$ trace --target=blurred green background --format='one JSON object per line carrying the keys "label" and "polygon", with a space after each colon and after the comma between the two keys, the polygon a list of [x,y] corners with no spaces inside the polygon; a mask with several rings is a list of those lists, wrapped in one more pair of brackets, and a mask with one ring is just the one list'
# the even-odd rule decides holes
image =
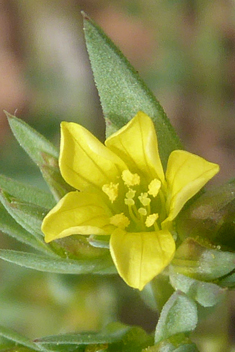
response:
{"label": "blurred green background", "polygon": [[[0,173],[45,188],[44,183],[37,169],[17,144],[9,130],[3,109],[22,118],[59,146],[59,124],[61,120],[75,121],[90,129],[99,139],[104,140],[104,122],[85,47],[83,35],[81,9],[98,23],[120,48],[159,100],[188,150],[220,164],[222,170],[213,183],[221,183],[235,176],[235,163],[234,153],[235,137],[235,2],[227,0],[206,1],[202,0],[61,0],[0,0]],[[157,314],[144,305],[137,292],[125,286],[119,278],[58,276],[34,272],[0,262],[0,323],[14,328],[32,338],[61,332],[99,329],[110,321],[121,319],[126,322],[140,324],[149,331],[153,330],[157,319]],[[0,239],[2,248],[24,248],[3,234]]]}

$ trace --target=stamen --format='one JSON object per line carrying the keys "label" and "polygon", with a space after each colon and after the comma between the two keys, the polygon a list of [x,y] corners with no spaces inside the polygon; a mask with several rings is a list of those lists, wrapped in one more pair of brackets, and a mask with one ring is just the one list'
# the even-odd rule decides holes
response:
{"label": "stamen", "polygon": [[130,220],[122,213],[114,215],[110,219],[110,224],[111,224],[119,228],[124,229],[130,224]]}
{"label": "stamen", "polygon": [[128,192],[126,193],[126,197],[129,199],[131,199],[135,197],[136,191],[130,188]]}
{"label": "stamen", "polygon": [[124,200],[125,204],[129,206],[133,206],[135,204],[134,200],[129,198],[125,198]]}
{"label": "stamen", "polygon": [[139,185],[140,183],[140,177],[139,175],[135,173],[135,174],[132,173],[128,170],[124,170],[122,173],[122,178],[126,186],[132,186]]}
{"label": "stamen", "polygon": [[149,205],[151,201],[150,197],[149,199],[148,197],[148,193],[144,192],[146,193],[141,193],[141,194],[138,198],[143,206],[149,206]]}
{"label": "stamen", "polygon": [[148,191],[149,195],[153,195],[151,196],[156,197],[158,194],[161,187],[161,181],[155,178],[156,179],[153,179],[150,183],[148,187]]}
{"label": "stamen", "polygon": [[147,214],[147,210],[144,208],[142,207],[138,209],[139,214],[143,216],[146,216]]}
{"label": "stamen", "polygon": [[146,227],[150,227],[154,225],[155,221],[158,219],[159,215],[157,213],[153,213],[153,214],[147,216],[145,223]]}
{"label": "stamen", "polygon": [[111,202],[113,203],[116,199],[118,196],[118,191],[119,183],[115,184],[111,182],[112,183],[103,185],[102,190],[108,197]]}

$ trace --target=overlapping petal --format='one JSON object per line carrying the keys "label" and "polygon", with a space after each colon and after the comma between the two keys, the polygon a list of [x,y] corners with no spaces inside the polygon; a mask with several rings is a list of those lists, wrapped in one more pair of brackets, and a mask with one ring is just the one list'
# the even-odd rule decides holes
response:
{"label": "overlapping petal", "polygon": [[99,196],[94,193],[79,192],[75,191],[69,193],[59,201],[59,202],[47,215],[44,219],[42,225],[42,230],[44,233],[46,242],[76,234],[89,235],[91,234],[102,235],[110,234],[113,230],[114,226],[110,225],[109,218],[112,214],[110,210]]}
{"label": "overlapping petal", "polygon": [[169,197],[167,201],[169,210],[168,215],[166,222],[171,221],[176,217],[186,202],[196,194],[211,178],[217,174],[219,170],[219,165],[209,162],[202,158],[194,154],[190,153],[186,151],[178,150],[174,150],[170,155],[167,166],[166,177]]}
{"label": "overlapping petal", "polygon": [[109,183],[114,180],[119,175],[122,170],[127,168],[123,161],[103,144],[85,128],[75,123],[61,122],[61,140],[59,164],[61,173],[65,181],[77,189],[82,190],[89,188],[91,186],[101,188],[103,184]]}
{"label": "overlapping petal", "polygon": [[107,147],[122,158],[131,170],[133,170],[138,173],[139,169],[147,179],[152,179],[158,177],[162,182],[164,179],[164,175],[161,161],[159,156],[157,138],[153,122],[152,121],[149,116],[142,112],[138,112],[136,116],[126,125],[107,139],[105,143]]}
{"label": "overlapping petal", "polygon": [[[59,163],[62,175],[69,184],[82,192],[69,192],[48,214],[43,221],[42,228],[46,242],[75,234],[93,235],[111,235],[110,242],[110,250],[115,265],[120,275],[128,285],[140,290],[169,264],[175,254],[175,242],[171,234],[172,222],[188,200],[198,192],[219,170],[219,165],[209,162],[198,156],[181,150],[173,151],[169,158],[165,178],[159,154],[156,133],[152,120],[144,112],[138,112],[136,116],[125,126],[108,138],[105,146],[83,127],[74,123],[62,122],[61,127],[61,147]],[[139,213],[144,218],[140,227]],[[131,229],[141,232],[127,232]],[[150,230],[154,228],[161,230],[155,231]],[[139,209],[138,200],[142,204]]]}
{"label": "overlapping petal", "polygon": [[168,231],[149,232],[129,233],[118,229],[111,235],[110,244],[110,249],[113,260],[120,275],[129,286],[142,290],[145,285],[150,281],[166,267],[172,259],[175,251],[175,242],[170,232]]}

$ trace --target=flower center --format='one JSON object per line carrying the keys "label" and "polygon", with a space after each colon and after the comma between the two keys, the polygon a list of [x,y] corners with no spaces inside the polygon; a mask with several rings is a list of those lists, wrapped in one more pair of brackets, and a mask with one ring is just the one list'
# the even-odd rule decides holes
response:
{"label": "flower center", "polygon": [[117,202],[118,207],[121,211],[116,213],[115,215],[110,218],[110,223],[119,228],[124,229],[128,228],[128,230],[136,232],[141,231],[145,231],[160,230],[157,221],[160,215],[156,212],[156,197],[158,196],[161,186],[161,182],[157,179],[153,179],[145,188],[141,182],[141,178],[137,173],[132,173],[128,170],[124,170],[121,175],[120,182],[118,183],[112,183],[103,185],[102,190],[108,197],[110,202],[115,205]]}

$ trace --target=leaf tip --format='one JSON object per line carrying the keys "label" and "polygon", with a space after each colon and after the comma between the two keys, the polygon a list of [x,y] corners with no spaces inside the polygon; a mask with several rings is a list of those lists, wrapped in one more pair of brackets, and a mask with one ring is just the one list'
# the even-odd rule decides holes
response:
{"label": "leaf tip", "polygon": [[84,20],[90,20],[90,17],[83,11],[81,11],[81,13],[83,17]]}
{"label": "leaf tip", "polygon": [[14,116],[10,114],[10,113],[5,110],[2,111],[5,113],[5,114],[8,120],[12,119]]}

